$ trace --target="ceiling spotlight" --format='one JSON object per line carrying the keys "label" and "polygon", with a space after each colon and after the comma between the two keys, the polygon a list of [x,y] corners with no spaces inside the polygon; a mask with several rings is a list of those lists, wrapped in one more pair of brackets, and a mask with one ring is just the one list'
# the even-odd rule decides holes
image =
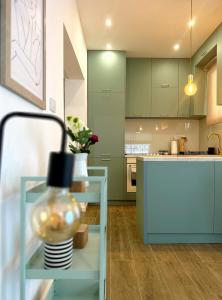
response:
{"label": "ceiling spotlight", "polygon": [[107,18],[105,22],[106,27],[111,27],[112,25],[112,20],[109,18]]}
{"label": "ceiling spotlight", "polygon": [[179,44],[175,44],[173,47],[175,51],[178,51],[180,49],[180,45]]}
{"label": "ceiling spotlight", "polygon": [[195,21],[196,20],[192,19],[188,22],[188,25],[190,28],[194,26],[195,25]]}
{"label": "ceiling spotlight", "polygon": [[112,48],[112,47],[111,43],[107,43],[106,45],[106,49],[109,50],[113,49]]}

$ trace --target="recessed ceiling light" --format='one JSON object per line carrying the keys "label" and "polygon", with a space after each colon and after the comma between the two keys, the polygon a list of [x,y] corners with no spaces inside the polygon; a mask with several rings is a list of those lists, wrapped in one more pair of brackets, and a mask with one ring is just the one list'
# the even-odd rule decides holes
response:
{"label": "recessed ceiling light", "polygon": [[112,25],[112,20],[109,18],[108,17],[105,21],[106,28],[107,27],[111,27]]}
{"label": "recessed ceiling light", "polygon": [[173,46],[173,47],[175,51],[178,51],[180,49],[180,45],[178,43]]}
{"label": "recessed ceiling light", "polygon": [[113,49],[112,48],[112,47],[111,43],[107,43],[106,45],[106,49],[109,50]]}
{"label": "recessed ceiling light", "polygon": [[192,19],[188,22],[188,25],[190,28],[194,26],[195,25],[195,21],[196,20]]}

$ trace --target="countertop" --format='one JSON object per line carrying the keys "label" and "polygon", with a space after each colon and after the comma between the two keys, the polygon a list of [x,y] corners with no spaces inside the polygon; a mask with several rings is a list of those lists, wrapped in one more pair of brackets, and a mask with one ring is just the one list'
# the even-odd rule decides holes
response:
{"label": "countertop", "polygon": [[218,155],[148,155],[146,156],[137,156],[137,160],[148,161],[222,161],[222,156]]}

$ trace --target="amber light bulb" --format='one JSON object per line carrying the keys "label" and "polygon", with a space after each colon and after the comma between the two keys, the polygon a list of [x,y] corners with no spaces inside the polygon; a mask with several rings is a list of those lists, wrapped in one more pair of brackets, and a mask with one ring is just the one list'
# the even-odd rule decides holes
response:
{"label": "amber light bulb", "polygon": [[67,188],[49,187],[47,192],[42,196],[37,205],[33,208],[32,213],[31,219],[32,227],[37,237],[46,242],[51,243],[58,243],[67,240],[74,235],[78,228],[80,224],[81,213],[81,209],[79,203],[72,196]]}
{"label": "amber light bulb", "polygon": [[192,96],[196,94],[197,90],[197,86],[194,82],[193,80],[193,76],[194,75],[190,74],[188,76],[188,82],[185,87],[184,90],[185,94],[188,96]]}

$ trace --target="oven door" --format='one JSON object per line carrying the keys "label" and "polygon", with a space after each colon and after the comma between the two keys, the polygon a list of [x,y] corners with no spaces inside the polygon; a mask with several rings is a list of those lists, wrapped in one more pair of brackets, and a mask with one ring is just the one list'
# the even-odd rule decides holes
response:
{"label": "oven door", "polygon": [[132,163],[133,164],[129,163],[127,165],[127,192],[136,192],[136,164]]}

